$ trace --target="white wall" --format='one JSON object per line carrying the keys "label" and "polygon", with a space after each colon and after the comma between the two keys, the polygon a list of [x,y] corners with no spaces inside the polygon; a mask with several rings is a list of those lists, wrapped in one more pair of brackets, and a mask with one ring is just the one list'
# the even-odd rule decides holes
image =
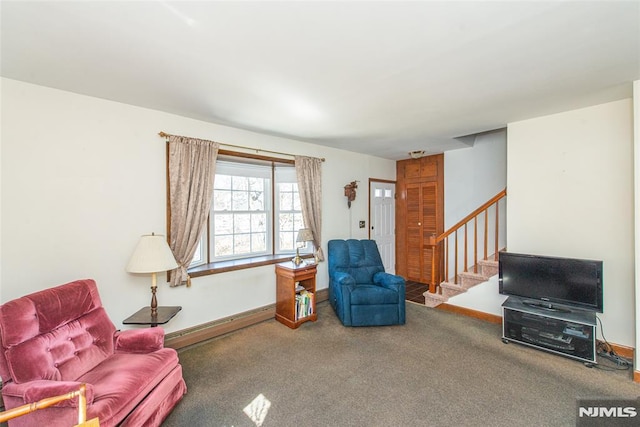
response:
{"label": "white wall", "polygon": [[507,155],[507,143],[506,128],[477,135],[473,147],[448,151],[444,153],[445,173],[445,231],[506,187],[507,165],[506,159]]}
{"label": "white wall", "polygon": [[[129,275],[123,270],[141,234],[153,232],[165,234],[165,142],[158,135],[159,131],[214,140],[225,143],[326,158],[323,169],[323,239],[326,253],[326,242],[332,238],[366,238],[368,228],[358,229],[357,222],[368,216],[366,184],[369,178],[395,180],[395,162],[388,160],[212,124],[165,113],[10,80],[2,78],[1,252],[0,303],[28,293],[81,278],[92,278],[97,281],[104,304],[116,327],[123,328],[121,321],[150,301],[150,277]],[[273,265],[193,279],[192,287],[169,288],[159,277],[159,305],[181,305],[184,309],[165,327],[168,332],[182,329],[275,303],[275,278]],[[353,180],[362,182],[350,212],[342,188]],[[318,289],[328,287],[325,262],[319,268]]]}
{"label": "white wall", "polygon": [[508,128],[507,215],[508,227],[507,246],[510,251],[527,253],[604,260],[604,314],[599,315],[602,321],[606,338],[611,342],[631,346],[635,344],[634,293],[633,140],[633,120],[631,99],[619,101],[509,124]]}

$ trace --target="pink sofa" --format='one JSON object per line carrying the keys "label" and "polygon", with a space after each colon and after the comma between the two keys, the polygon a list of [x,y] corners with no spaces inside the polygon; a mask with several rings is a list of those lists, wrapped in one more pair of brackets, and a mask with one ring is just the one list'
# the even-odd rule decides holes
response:
{"label": "pink sofa", "polygon": [[[87,419],[98,417],[101,427],[119,426],[159,426],[187,391],[176,350],[164,347],[164,330],[159,327],[121,331],[117,331],[102,306],[96,283],[92,280],[79,280],[70,283],[34,293],[6,303],[0,307],[0,376],[3,381],[2,395],[6,409],[12,408],[76,390],[81,383],[86,383]],[[76,424],[78,419],[77,398],[10,420],[10,427],[28,426],[67,427]]]}

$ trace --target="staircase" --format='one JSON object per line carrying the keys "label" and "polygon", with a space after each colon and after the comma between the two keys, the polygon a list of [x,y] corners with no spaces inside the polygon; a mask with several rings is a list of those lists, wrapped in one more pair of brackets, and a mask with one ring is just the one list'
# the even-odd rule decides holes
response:
{"label": "staircase", "polygon": [[[472,287],[487,280],[498,273],[498,256],[501,233],[504,234],[500,212],[501,202],[506,196],[506,188],[439,236],[434,236],[425,247],[434,248],[432,252],[432,279],[429,291],[424,293],[426,306],[435,307],[448,301],[451,297],[465,292]],[[494,255],[488,255],[490,245]],[[482,252],[478,247],[482,240]],[[492,216],[491,227],[489,220]]]}
{"label": "staircase", "polygon": [[478,284],[485,282],[491,277],[498,274],[498,261],[491,259],[478,261],[478,273],[470,272],[461,272],[458,276],[458,280],[454,281],[444,281],[439,284],[441,292],[432,293],[428,291],[423,294],[425,298],[425,305],[431,307],[435,307],[445,302],[450,298],[465,292],[472,287]]}

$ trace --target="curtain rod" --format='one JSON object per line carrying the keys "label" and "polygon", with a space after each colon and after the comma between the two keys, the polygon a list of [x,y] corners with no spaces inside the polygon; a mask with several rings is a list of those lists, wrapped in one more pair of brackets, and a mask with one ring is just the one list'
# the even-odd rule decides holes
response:
{"label": "curtain rod", "polygon": [[[230,144],[224,143],[218,143],[221,145],[228,147],[238,148],[242,149],[251,150],[255,151],[256,153],[260,152],[269,153],[288,156],[296,156],[293,154],[275,151],[260,149],[253,148],[244,146]],[[192,138],[180,135],[175,135],[169,134],[161,131],[157,134],[164,138],[172,136],[176,136],[186,138]],[[320,158],[321,161],[324,162],[326,158]]]}

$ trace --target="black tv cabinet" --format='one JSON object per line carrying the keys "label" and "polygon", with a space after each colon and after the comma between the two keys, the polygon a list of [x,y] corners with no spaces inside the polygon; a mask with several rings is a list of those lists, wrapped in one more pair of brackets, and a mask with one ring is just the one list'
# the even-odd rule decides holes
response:
{"label": "black tv cabinet", "polygon": [[582,361],[588,364],[596,364],[596,314],[592,311],[563,307],[537,307],[525,299],[510,297],[502,304],[503,310],[502,325],[503,333],[502,342],[515,342],[553,353]]}

